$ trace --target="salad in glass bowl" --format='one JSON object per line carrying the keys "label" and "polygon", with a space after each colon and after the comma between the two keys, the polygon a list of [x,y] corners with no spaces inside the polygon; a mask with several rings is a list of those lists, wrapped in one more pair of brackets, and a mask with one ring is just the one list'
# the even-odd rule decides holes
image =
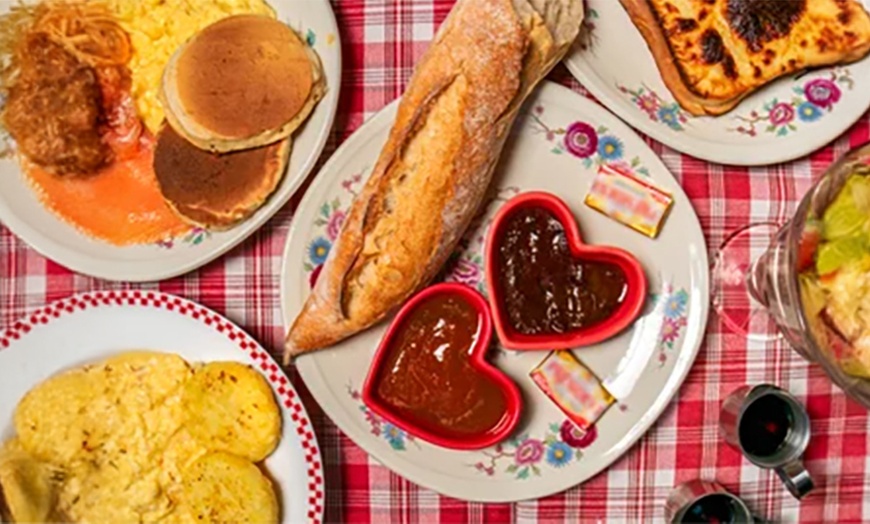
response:
{"label": "salad in glass bowl", "polygon": [[802,302],[807,321],[819,347],[826,350],[843,371],[850,376],[870,379],[870,163],[854,162],[844,174],[841,187],[833,192],[833,198],[823,210],[810,207],[800,242],[797,261]]}
{"label": "salad in glass bowl", "polygon": [[870,408],[870,142],[852,150],[830,167],[802,199],[794,216],[774,237],[766,252],[753,263],[746,282],[750,295],[763,305],[789,343],[804,357],[819,364],[833,381],[859,402]]}

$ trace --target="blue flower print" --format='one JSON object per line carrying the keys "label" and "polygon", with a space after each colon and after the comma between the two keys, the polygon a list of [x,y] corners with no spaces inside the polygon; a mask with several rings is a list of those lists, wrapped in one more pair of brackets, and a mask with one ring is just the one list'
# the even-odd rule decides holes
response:
{"label": "blue flower print", "polygon": [[804,102],[798,107],[797,111],[799,119],[804,122],[813,122],[819,119],[823,114],[819,107],[809,102]]}
{"label": "blue flower print", "polygon": [[383,426],[383,436],[394,450],[405,450],[404,438],[405,436],[404,432],[395,426],[389,423],[385,423]]}
{"label": "blue flower print", "polygon": [[311,243],[309,247],[309,256],[311,263],[315,266],[323,264],[326,260],[331,248],[331,243],[326,239],[322,237],[319,237]]}
{"label": "blue flower print", "polygon": [[546,461],[551,465],[555,467],[560,467],[568,463],[573,457],[574,451],[567,443],[560,441],[554,441],[548,448],[546,455]]}
{"label": "blue flower print", "polygon": [[623,145],[616,137],[610,136],[604,136],[599,139],[598,150],[598,154],[604,159],[609,161],[613,160],[617,160],[621,158],[623,154]]}
{"label": "blue flower print", "polygon": [[663,106],[658,110],[657,115],[659,119],[670,127],[675,130],[682,130],[682,126],[679,119],[679,109],[677,105],[673,104],[667,106]]}
{"label": "blue flower print", "polygon": [[666,317],[672,319],[676,319],[682,316],[685,312],[688,299],[688,295],[684,290],[680,290],[669,297],[665,305],[665,310],[664,312]]}

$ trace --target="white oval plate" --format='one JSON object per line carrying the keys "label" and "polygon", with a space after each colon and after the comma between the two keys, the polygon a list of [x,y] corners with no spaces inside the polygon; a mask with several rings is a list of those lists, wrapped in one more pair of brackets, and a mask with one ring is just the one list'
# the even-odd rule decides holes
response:
{"label": "white oval plate", "polygon": [[[731,112],[718,117],[695,117],[681,110],[666,87],[645,41],[618,0],[587,0],[588,9],[584,33],[564,62],[573,75],[604,105],[632,126],[673,149],[709,161],[725,164],[754,166],[784,162],[805,156],[829,143],[849,128],[870,108],[870,57],[846,66],[820,69],[811,73],[786,77],[764,87],[749,96]],[[826,98],[811,97],[819,106],[809,102],[806,92],[808,86],[824,87],[830,95]],[[870,8],[870,0],[863,0],[864,5]]]}
{"label": "white oval plate", "polygon": [[[287,203],[312,170],[326,144],[336,113],[341,82],[341,44],[334,14],[328,0],[268,0],[280,18],[311,41],[323,64],[327,85],[326,93],[300,131],[295,134],[292,153],[286,173],[275,193],[252,217],[228,231],[208,233],[198,229],[170,243],[119,247],[85,236],[44,207],[26,182],[15,158],[0,159],[0,221],[16,235],[46,257],[77,272],[109,280],[126,281],[156,281],[180,275],[196,269],[217,258],[243,241],[264,224]],[[8,11],[13,0],[0,0],[0,11]]]}
{"label": "white oval plate", "polygon": [[177,354],[190,362],[235,361],[254,366],[267,378],[281,407],[283,423],[281,440],[275,451],[264,462],[278,490],[283,522],[321,524],[324,506],[323,470],[318,445],[309,419],[298,395],[279,367],[258,343],[226,318],[204,307],[184,299],[159,292],[141,291],[116,291],[80,294],[51,304],[28,315],[0,334],[0,441],[14,436],[12,421],[14,409],[24,394],[39,383],[61,371],[96,361],[126,350],[151,350]]}
{"label": "white oval plate", "polygon": [[[483,242],[488,222],[504,200],[522,191],[545,190],[561,196],[574,211],[586,242],[615,244],[635,254],[647,270],[651,292],[657,296],[634,326],[611,341],[574,352],[601,377],[618,376],[610,389],[621,401],[603,416],[590,443],[563,434],[566,417],[532,382],[528,374],[548,353],[493,350],[490,359],[519,385],[525,400],[524,414],[512,440],[484,451],[466,452],[448,450],[414,439],[379,419],[362,404],[358,394],[385,326],[376,327],[332,348],[300,357],[296,363],[301,376],[321,406],[342,431],[381,463],[417,484],[457,498],[480,501],[515,501],[542,497],[584,482],[616,460],[638,440],[659,416],[677,390],[693,362],[702,339],[708,312],[708,264],[704,237],[691,204],[665,166],[634,132],[598,105],[556,84],[545,83],[528,103],[515,126],[492,187],[492,197],[467,234],[447,277],[483,290],[482,265]],[[283,316],[288,326],[304,304],[313,270],[324,260],[346,210],[374,164],[395,117],[395,102],[370,120],[339,149],[323,169],[297,209],[285,250],[281,279]],[[653,241],[586,207],[582,202],[599,164],[616,162],[640,174],[674,195],[675,205],[659,238]],[[589,123],[603,151],[580,159],[566,150],[563,130],[577,122]]]}

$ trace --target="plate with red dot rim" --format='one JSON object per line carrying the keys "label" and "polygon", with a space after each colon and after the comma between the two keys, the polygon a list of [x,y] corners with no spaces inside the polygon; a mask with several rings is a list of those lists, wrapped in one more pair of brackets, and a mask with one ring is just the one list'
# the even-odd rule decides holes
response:
{"label": "plate with red dot rim", "polygon": [[266,378],[281,408],[283,424],[280,444],[263,463],[277,486],[283,522],[292,523],[322,524],[325,490],[322,460],[313,427],[298,394],[280,367],[256,340],[223,316],[191,301],[165,293],[148,291],[104,291],[80,294],[57,301],[31,312],[0,331],[0,441],[13,436],[12,414],[21,397],[35,385],[61,371],[103,359],[123,351],[144,349],[176,354],[190,362],[235,361],[252,366]]}

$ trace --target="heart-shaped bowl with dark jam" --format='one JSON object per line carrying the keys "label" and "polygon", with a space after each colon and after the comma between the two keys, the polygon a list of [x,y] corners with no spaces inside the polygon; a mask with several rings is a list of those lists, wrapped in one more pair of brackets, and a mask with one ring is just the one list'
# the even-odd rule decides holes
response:
{"label": "heart-shaped bowl with dark jam", "polygon": [[505,439],[517,425],[522,408],[522,399],[518,388],[508,377],[485,360],[492,336],[492,321],[489,305],[484,297],[470,287],[454,283],[445,283],[428,287],[409,300],[401,309],[389,327],[375,355],[362,390],[362,401],[375,413],[388,422],[416,437],[446,448],[469,450],[485,448]]}
{"label": "heart-shaped bowl with dark jam", "polygon": [[558,196],[543,192],[529,192],[518,195],[506,203],[497,213],[488,234],[485,257],[486,280],[495,328],[502,345],[513,350],[545,350],[574,348],[598,343],[618,334],[634,322],[643,309],[647,292],[647,280],[643,268],[636,258],[626,251],[614,247],[584,244],[576,219],[569,208]]}

